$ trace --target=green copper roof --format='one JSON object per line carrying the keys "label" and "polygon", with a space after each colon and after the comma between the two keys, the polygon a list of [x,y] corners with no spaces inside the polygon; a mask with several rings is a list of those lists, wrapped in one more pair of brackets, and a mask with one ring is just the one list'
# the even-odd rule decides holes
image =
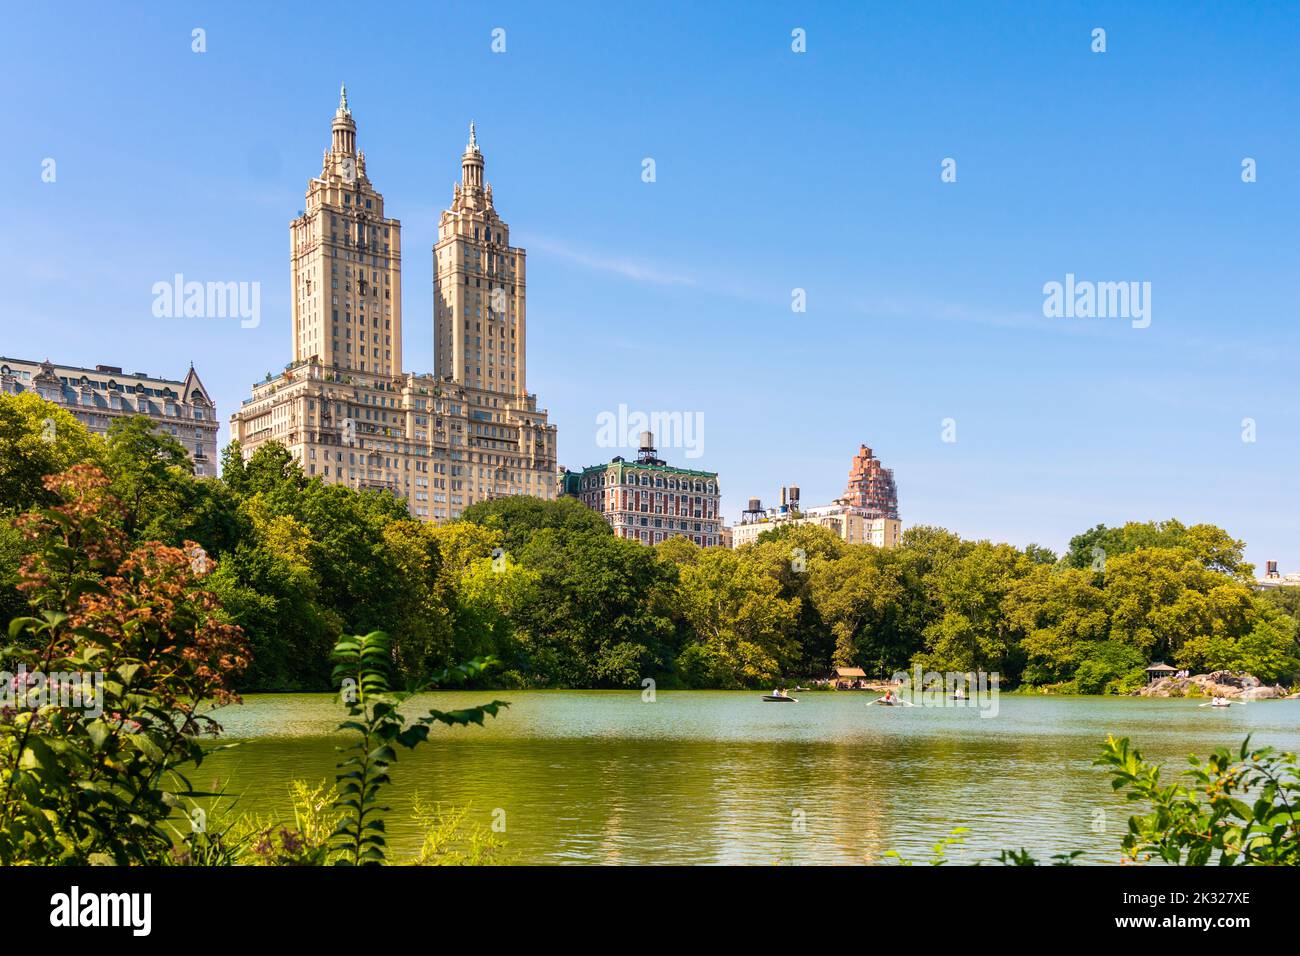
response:
{"label": "green copper roof", "polygon": [[717,479],[717,473],[683,468],[669,465],[656,465],[640,463],[633,461],[612,461],[608,463],[585,467],[582,472],[584,476],[592,472],[607,471],[613,466],[621,469],[640,470],[668,474]]}

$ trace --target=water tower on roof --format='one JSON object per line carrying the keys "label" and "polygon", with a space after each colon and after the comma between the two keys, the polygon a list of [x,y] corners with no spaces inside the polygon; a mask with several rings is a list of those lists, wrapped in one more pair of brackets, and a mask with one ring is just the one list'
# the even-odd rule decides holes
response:
{"label": "water tower on roof", "polygon": [[656,447],[655,449],[653,433],[647,430],[639,433],[639,445],[637,464],[662,466],[666,463],[662,460],[657,458]]}

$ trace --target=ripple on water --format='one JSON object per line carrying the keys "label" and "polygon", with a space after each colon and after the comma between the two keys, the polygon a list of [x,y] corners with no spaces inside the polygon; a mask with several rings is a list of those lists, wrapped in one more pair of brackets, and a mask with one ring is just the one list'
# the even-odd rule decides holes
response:
{"label": "ripple on water", "polygon": [[[1003,848],[1026,847],[1041,857],[1067,849],[1083,849],[1089,862],[1113,862],[1130,808],[1111,792],[1106,775],[1092,764],[1106,735],[1129,736],[1151,758],[1182,763],[1187,753],[1238,745],[1247,732],[1259,743],[1300,750],[1300,701],[1263,702],[1216,713],[1187,700],[1001,697],[995,717],[984,718],[973,708],[868,708],[864,695],[820,692],[804,695],[797,705],[764,706],[755,693],[660,692],[653,703],[642,702],[639,692],[531,692],[427,694],[406,706],[454,708],[496,696],[512,704],[483,728],[437,729],[425,747],[400,754],[390,792],[389,841],[396,858],[415,852],[422,836],[411,817],[413,798],[471,807],[471,817],[487,827],[495,810],[505,810],[507,851],[519,863],[852,863],[882,860],[887,849],[924,859],[935,840],[959,824],[972,828],[955,859],[987,858]],[[285,813],[290,779],[332,780],[341,711],[329,695],[256,695],[218,715],[239,748],[208,758],[195,781],[225,783],[241,810]]]}

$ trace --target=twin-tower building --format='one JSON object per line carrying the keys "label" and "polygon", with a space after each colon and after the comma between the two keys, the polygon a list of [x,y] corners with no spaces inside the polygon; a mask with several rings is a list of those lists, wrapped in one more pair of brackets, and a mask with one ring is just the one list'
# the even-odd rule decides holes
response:
{"label": "twin-tower building", "polygon": [[320,175],[308,184],[305,209],[290,224],[293,356],[283,373],[260,382],[230,421],[232,433],[246,459],[268,440],[284,444],[308,476],[359,489],[382,488],[407,503],[411,515],[426,520],[454,519],[472,502],[509,495],[556,496],[556,430],[526,385],[526,250],[510,244],[509,226],[498,215],[473,123],[450,207],[442,212],[433,248],[435,373],[405,373],[402,361],[401,222],[386,215],[383,198],[368,176],[366,154],[357,148],[357,128],[343,88]]}

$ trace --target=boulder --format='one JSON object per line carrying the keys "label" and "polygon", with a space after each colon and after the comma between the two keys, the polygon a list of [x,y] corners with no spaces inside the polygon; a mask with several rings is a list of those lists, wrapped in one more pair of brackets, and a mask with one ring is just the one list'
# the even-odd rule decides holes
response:
{"label": "boulder", "polygon": [[1241,693],[1241,699],[1248,700],[1282,699],[1287,696],[1286,690],[1282,687],[1278,685],[1271,686],[1261,685],[1262,686],[1249,688]]}
{"label": "boulder", "polygon": [[1236,673],[1224,670],[1218,670],[1205,675],[1198,675],[1192,680],[1198,680],[1202,677],[1217,685],[1233,687],[1243,690],[1261,686],[1261,680],[1247,673]]}
{"label": "boulder", "polygon": [[1270,699],[1286,695],[1282,687],[1264,687],[1259,679],[1248,673],[1219,670],[1205,674],[1194,675],[1186,678],[1172,677],[1161,678],[1147,685],[1138,692],[1142,696],[1165,698],[1192,697],[1220,697],[1234,699]]}

